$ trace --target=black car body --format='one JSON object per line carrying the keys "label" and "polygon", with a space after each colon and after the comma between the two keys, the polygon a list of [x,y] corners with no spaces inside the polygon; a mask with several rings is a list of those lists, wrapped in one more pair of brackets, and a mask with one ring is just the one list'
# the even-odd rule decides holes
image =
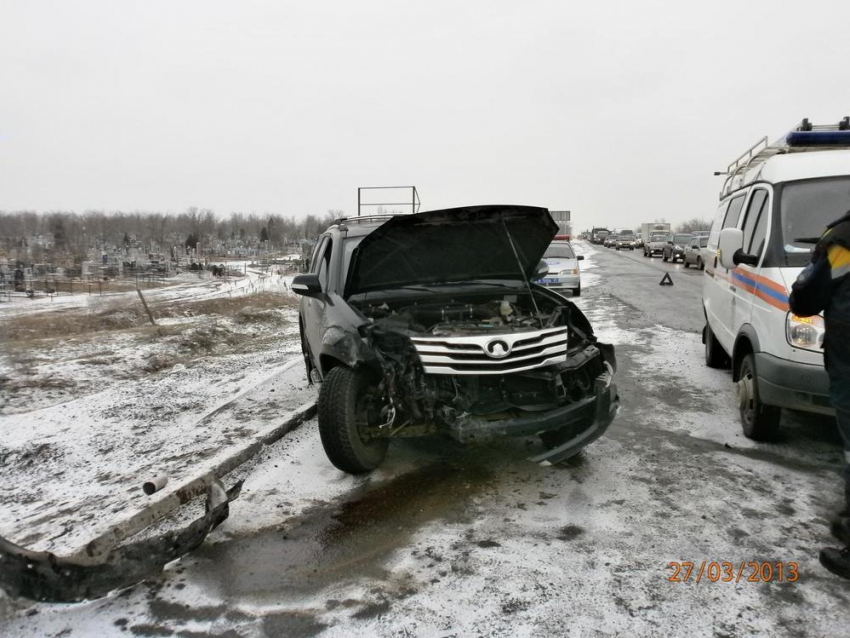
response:
{"label": "black car body", "polygon": [[615,416],[619,401],[613,381],[615,362],[613,347],[598,342],[586,317],[570,300],[531,281],[542,274],[539,262],[557,230],[545,208],[513,206],[478,206],[375,219],[355,218],[336,222],[319,239],[311,261],[310,273],[295,277],[291,288],[302,295],[300,318],[302,344],[309,376],[323,380],[319,395],[319,427],[326,453],[337,468],[353,473],[369,471],[381,462],[392,437],[443,434],[465,443],[497,437],[539,435],[549,450],[533,460],[557,462],[574,454],[601,435]]}

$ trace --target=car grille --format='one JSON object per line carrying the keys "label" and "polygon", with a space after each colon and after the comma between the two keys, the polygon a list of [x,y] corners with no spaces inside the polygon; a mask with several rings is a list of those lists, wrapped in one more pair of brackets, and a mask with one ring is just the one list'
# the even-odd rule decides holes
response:
{"label": "car grille", "polygon": [[466,374],[470,375],[503,374],[523,371],[566,361],[568,333],[566,326],[544,330],[494,335],[469,335],[454,337],[414,337],[412,341],[421,360],[426,374]]}

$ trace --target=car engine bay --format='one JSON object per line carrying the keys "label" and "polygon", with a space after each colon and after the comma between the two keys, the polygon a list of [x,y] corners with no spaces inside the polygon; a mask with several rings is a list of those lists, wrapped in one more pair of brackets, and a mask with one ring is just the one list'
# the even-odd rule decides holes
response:
{"label": "car engine bay", "polygon": [[545,291],[532,297],[528,294],[455,296],[419,304],[408,299],[360,305],[358,309],[368,320],[361,332],[370,342],[380,361],[381,378],[365,409],[364,422],[382,424],[372,428],[372,436],[410,436],[433,433],[469,415],[493,420],[515,418],[519,413],[542,412],[593,396],[595,379],[606,370],[604,356],[583,313],[570,301]]}

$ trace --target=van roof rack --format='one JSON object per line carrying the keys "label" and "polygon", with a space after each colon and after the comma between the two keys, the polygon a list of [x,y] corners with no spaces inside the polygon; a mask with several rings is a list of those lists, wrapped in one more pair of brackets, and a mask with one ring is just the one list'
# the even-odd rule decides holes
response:
{"label": "van roof rack", "polygon": [[751,146],[729,164],[726,171],[717,171],[713,174],[726,176],[720,192],[720,199],[745,185],[746,174],[763,164],[767,160],[776,155],[797,152],[818,151],[841,148],[850,148],[850,117],[845,117],[836,124],[814,125],[806,118],[794,129],[778,140],[771,144],[766,136]]}

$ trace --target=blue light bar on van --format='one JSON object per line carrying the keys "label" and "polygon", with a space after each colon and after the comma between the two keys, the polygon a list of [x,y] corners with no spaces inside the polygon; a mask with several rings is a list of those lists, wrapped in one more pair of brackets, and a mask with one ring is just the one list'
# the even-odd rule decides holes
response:
{"label": "blue light bar on van", "polygon": [[786,137],[786,143],[790,146],[846,146],[850,147],[850,130],[842,130],[840,131],[797,131],[789,132]]}

